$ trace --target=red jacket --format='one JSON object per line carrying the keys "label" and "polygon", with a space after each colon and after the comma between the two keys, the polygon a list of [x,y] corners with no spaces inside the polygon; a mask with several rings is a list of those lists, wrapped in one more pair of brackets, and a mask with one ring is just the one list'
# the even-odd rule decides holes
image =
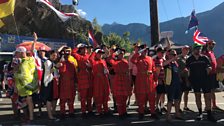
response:
{"label": "red jacket", "polygon": [[122,95],[127,96],[131,95],[131,83],[129,71],[129,65],[127,60],[125,59],[119,60],[117,61],[113,59],[110,59],[110,65],[111,63],[115,72],[114,78],[114,82],[112,86],[112,92],[114,96],[120,96]]}
{"label": "red jacket", "polygon": [[94,97],[103,96],[109,96],[110,89],[109,88],[108,71],[106,64],[106,62],[104,60],[100,59],[99,60],[95,59],[95,52],[93,52],[90,57],[90,61],[92,65],[93,75],[93,95]]}
{"label": "red jacket", "polygon": [[72,63],[68,61],[64,61],[60,63],[64,64],[59,68],[60,77],[59,94],[59,98],[62,99],[70,99],[75,98],[75,84],[77,81],[76,73],[76,69],[73,63]]}
{"label": "red jacket", "polygon": [[74,53],[72,54],[77,61],[78,63],[78,70],[77,74],[78,82],[78,91],[82,90],[83,89],[87,89],[92,86],[90,86],[92,82],[91,79],[91,70],[89,65],[90,65],[89,59],[89,55],[88,54],[84,55],[76,54],[78,53]]}
{"label": "red jacket", "polygon": [[151,57],[147,56],[143,57],[138,55],[140,54],[136,53],[131,59],[131,62],[135,64],[136,64],[138,72],[137,71],[135,86],[135,94],[142,94],[153,93],[155,92],[155,88],[156,86],[154,82],[155,82],[156,78],[155,79],[154,75],[156,72],[155,65],[153,59]]}

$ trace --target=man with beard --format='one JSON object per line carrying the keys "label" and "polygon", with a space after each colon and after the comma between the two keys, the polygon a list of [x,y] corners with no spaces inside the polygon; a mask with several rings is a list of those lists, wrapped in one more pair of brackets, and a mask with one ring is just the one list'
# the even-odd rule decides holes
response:
{"label": "man with beard", "polygon": [[216,122],[216,120],[213,116],[211,110],[211,85],[208,80],[209,76],[209,72],[210,73],[212,69],[211,64],[207,56],[201,55],[202,49],[201,45],[195,44],[194,43],[193,48],[192,56],[189,57],[186,62],[186,68],[185,70],[189,72],[189,80],[194,91],[195,95],[196,103],[199,113],[197,117],[197,120],[202,120],[203,118],[202,110],[201,93],[201,89],[204,94],[205,104],[205,108],[207,112],[207,118],[209,121]]}

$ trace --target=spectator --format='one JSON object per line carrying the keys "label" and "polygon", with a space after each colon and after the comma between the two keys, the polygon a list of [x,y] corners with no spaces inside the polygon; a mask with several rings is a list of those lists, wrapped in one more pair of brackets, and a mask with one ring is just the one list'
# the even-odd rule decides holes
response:
{"label": "spectator", "polygon": [[188,106],[188,96],[189,92],[191,89],[190,82],[189,84],[188,74],[185,70],[186,66],[186,61],[189,56],[188,57],[189,50],[189,46],[185,45],[182,49],[181,52],[182,50],[182,52],[177,61],[179,66],[178,69],[179,67],[179,72],[181,79],[181,87],[182,93],[180,94],[183,94],[184,106],[183,110],[188,111],[192,111],[188,108],[187,104]]}
{"label": "spectator", "polygon": [[168,56],[168,61],[167,59],[164,63],[164,65],[167,71],[168,70],[170,69],[171,73],[171,81],[167,83],[164,84],[166,84],[167,100],[168,98],[167,109],[167,115],[166,119],[169,123],[172,119],[170,114],[171,112],[172,105],[174,102],[175,110],[175,118],[178,119],[182,120],[182,118],[179,111],[179,104],[181,97],[181,85],[177,62],[176,62],[178,58],[177,54],[175,50],[171,50]]}
{"label": "spectator", "polygon": [[28,107],[29,113],[29,119],[31,122],[34,118],[33,117],[33,110],[34,108],[32,98],[32,94],[36,92],[37,90],[38,85],[37,84],[37,72],[35,66],[35,61],[33,57],[27,57],[26,54],[26,48],[22,47],[18,47],[16,50],[16,52],[18,52],[22,60],[18,68],[14,68],[17,69],[18,69],[15,73],[15,79],[16,87],[18,91],[19,96],[24,98],[25,96]]}
{"label": "spectator", "polygon": [[194,91],[195,95],[196,103],[199,113],[197,117],[198,120],[202,120],[203,118],[202,110],[201,93],[201,89],[204,94],[205,104],[205,109],[208,115],[207,114],[207,119],[213,122],[216,122],[216,120],[212,114],[211,109],[211,85],[208,80],[209,73],[211,72],[212,68],[210,63],[208,57],[202,55],[202,49],[201,45],[195,44],[194,43],[193,48],[192,56],[189,57],[186,62],[186,68],[188,69],[184,69],[190,73],[189,78],[189,80]]}

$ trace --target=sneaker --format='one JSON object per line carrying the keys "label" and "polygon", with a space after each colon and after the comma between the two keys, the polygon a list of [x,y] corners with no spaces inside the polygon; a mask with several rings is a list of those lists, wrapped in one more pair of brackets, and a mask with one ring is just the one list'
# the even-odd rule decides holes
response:
{"label": "sneaker", "polygon": [[161,107],[161,112],[162,114],[166,114],[167,113],[167,109],[163,107],[162,109]]}
{"label": "sneaker", "polygon": [[217,121],[213,115],[212,114],[208,114],[210,115],[207,115],[207,119],[212,122],[217,122]]}
{"label": "sneaker", "polygon": [[186,111],[191,111],[188,107],[184,107],[183,110]]}
{"label": "sneaker", "polygon": [[196,118],[199,122],[200,121],[203,119],[203,114],[198,114]]}

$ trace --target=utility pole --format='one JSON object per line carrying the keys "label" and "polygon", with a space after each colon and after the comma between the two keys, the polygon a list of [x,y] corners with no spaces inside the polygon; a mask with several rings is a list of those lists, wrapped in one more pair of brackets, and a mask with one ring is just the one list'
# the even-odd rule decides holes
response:
{"label": "utility pole", "polygon": [[160,31],[158,18],[158,7],[157,3],[158,3],[157,1],[159,0],[149,0],[150,8],[150,13],[151,29],[151,46],[152,46],[156,45],[159,41],[159,35]]}

